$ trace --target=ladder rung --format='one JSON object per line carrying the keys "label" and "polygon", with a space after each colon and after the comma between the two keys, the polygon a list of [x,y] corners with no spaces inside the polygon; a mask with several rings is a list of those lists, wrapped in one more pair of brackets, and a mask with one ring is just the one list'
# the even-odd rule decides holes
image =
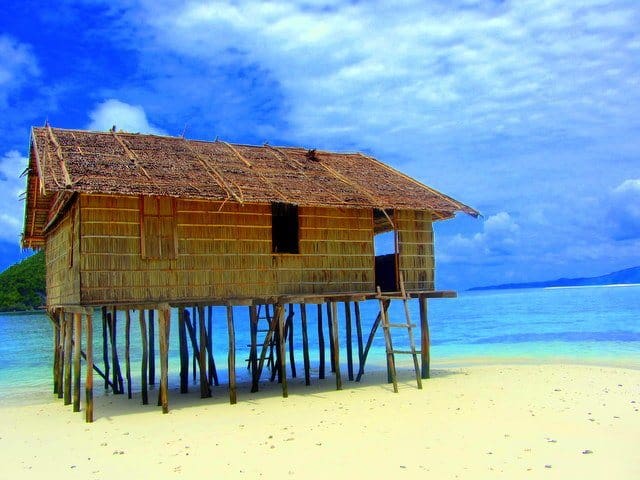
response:
{"label": "ladder rung", "polygon": [[415,351],[407,350],[392,350],[391,353],[396,354],[410,354],[414,355],[419,354],[422,352],[419,350],[413,350]]}
{"label": "ladder rung", "polygon": [[399,323],[389,323],[385,325],[382,326],[389,328],[414,328],[418,325],[415,324]]}

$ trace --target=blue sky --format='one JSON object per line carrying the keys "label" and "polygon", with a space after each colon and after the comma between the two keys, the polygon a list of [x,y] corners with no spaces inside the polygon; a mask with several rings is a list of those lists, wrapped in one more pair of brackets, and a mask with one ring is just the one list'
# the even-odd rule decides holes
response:
{"label": "blue sky", "polygon": [[18,177],[25,166],[30,127],[47,121],[55,127],[108,130],[114,123],[121,129],[245,143],[291,145],[368,153],[482,211],[483,219],[459,218],[436,225],[437,287],[450,288],[571,276],[595,275],[640,264],[640,2],[619,0],[451,1],[218,1],[214,2],[101,0],[61,1],[48,8],[40,2],[6,2],[0,23],[0,189],[0,269],[20,258],[19,238],[24,206],[17,198],[25,184]]}

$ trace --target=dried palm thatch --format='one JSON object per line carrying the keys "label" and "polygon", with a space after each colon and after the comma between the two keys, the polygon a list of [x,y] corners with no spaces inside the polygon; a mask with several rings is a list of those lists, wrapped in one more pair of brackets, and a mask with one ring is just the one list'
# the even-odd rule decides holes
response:
{"label": "dried palm thatch", "polygon": [[306,206],[331,206],[364,208],[430,210],[435,220],[451,218],[458,210],[477,217],[476,210],[414,180],[371,157],[358,153],[335,153],[301,148],[262,146],[234,145],[219,141],[207,142],[174,137],[116,132],[94,132],[46,127],[32,128],[27,194],[27,203],[23,244],[34,247],[43,246],[45,232],[74,193],[92,193],[122,195],[151,195],[257,204],[283,202]]}

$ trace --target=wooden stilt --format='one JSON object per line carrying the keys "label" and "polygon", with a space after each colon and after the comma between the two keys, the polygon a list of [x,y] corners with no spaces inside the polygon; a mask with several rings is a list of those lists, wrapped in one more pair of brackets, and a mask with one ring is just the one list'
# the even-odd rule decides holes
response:
{"label": "wooden stilt", "polygon": [[201,398],[206,398],[211,396],[211,391],[207,376],[207,360],[206,356],[207,354],[206,349],[207,343],[204,314],[204,307],[198,307],[198,325],[200,334],[199,343],[200,347],[199,352],[200,388]]}
{"label": "wooden stilt", "polygon": [[64,405],[72,404],[71,393],[72,384],[71,386],[72,350],[72,330],[73,328],[71,314],[64,313],[65,329],[64,358],[65,367],[64,378]]}
{"label": "wooden stilt", "polygon": [[207,344],[208,373],[208,381],[210,385],[213,383],[213,385],[218,386],[219,382],[217,371],[213,354],[213,307],[209,305],[208,310],[208,327],[206,332]]}
{"label": "wooden stilt", "polygon": [[149,331],[148,338],[148,371],[149,385],[155,385],[155,312],[153,309],[148,311],[149,318],[148,327]]}
{"label": "wooden stilt", "polygon": [[86,422],[91,423],[94,419],[93,381],[93,371],[94,367],[93,362],[93,328],[92,315],[89,310],[86,315],[86,367],[85,392],[85,403],[86,401],[85,416]]}
{"label": "wooden stilt", "polygon": [[420,296],[419,301],[420,322],[421,328],[421,376],[424,380],[430,378],[430,337],[428,321],[428,317],[427,298]]}
{"label": "wooden stilt", "polygon": [[73,412],[79,412],[80,410],[81,362],[81,354],[82,322],[82,314],[74,312],[73,317],[74,326],[73,331],[73,407]]}
{"label": "wooden stilt", "polygon": [[147,384],[148,374],[148,348],[147,327],[145,319],[145,312],[142,308],[139,312],[139,320],[141,335],[142,350],[141,363],[141,387],[142,405],[148,405],[148,388]]}
{"label": "wooden stilt", "polygon": [[303,352],[304,371],[305,377],[305,385],[308,386],[310,385],[310,362],[309,353],[308,330],[307,319],[306,304],[302,303],[300,304],[301,324],[302,330]]}
{"label": "wooden stilt", "polygon": [[334,302],[330,302],[331,312],[331,321],[332,331],[331,331],[333,342],[333,353],[332,357],[334,366],[336,381],[336,389],[341,391],[342,387],[342,382],[339,359],[339,342],[338,325],[337,304]]}
{"label": "wooden stilt", "polygon": [[331,304],[331,302],[326,304],[327,314],[327,318],[329,338],[330,360],[331,369],[331,373],[335,373],[336,369],[335,360],[335,338],[333,334],[333,329],[334,325]]}
{"label": "wooden stilt", "polygon": [[130,310],[127,309],[125,312],[125,369],[127,388],[127,395],[130,400],[132,397],[131,374],[130,349],[130,341],[131,319]]}
{"label": "wooden stilt", "polygon": [[364,360],[364,355],[363,340],[362,331],[361,316],[360,311],[359,302],[355,301],[354,304],[355,318],[357,339],[358,345],[358,350],[359,372],[363,368]]}
{"label": "wooden stilt", "polygon": [[123,380],[117,350],[117,312],[114,306],[111,315],[110,332],[112,355],[112,367],[113,371],[112,380],[113,385],[118,387],[113,394],[120,394],[124,393]]}
{"label": "wooden stilt", "polygon": [[227,305],[227,318],[229,341],[228,359],[229,393],[230,403],[234,405],[237,401],[236,385],[235,350],[235,331],[233,313],[233,307]]}
{"label": "wooden stilt", "polygon": [[295,351],[294,336],[294,309],[292,304],[289,304],[289,312],[287,318],[285,327],[286,335],[288,339],[289,347],[289,353],[291,373],[293,378],[297,378],[297,373],[296,369],[294,351]]}
{"label": "wooden stilt", "polygon": [[[193,318],[193,324],[189,321],[188,325],[189,333],[193,333],[192,344],[197,345],[196,339],[198,338],[197,332],[198,328],[197,317],[197,311],[196,307],[192,307],[191,313],[191,317],[187,317],[187,319]],[[196,383],[197,371],[199,371],[199,359],[200,351],[198,347],[194,346],[193,352],[192,363],[192,380],[194,384]]]}
{"label": "wooden stilt", "polygon": [[162,409],[162,413],[165,414],[169,412],[168,405],[168,351],[170,327],[170,309],[167,305],[159,311],[159,335],[160,357],[160,367],[161,371],[160,384],[160,396]]}
{"label": "wooden stilt", "polygon": [[352,328],[351,309],[350,302],[344,302],[345,316],[345,327],[347,361],[348,373],[348,378],[351,382],[354,380],[353,363],[352,340]]}
{"label": "wooden stilt", "polygon": [[317,328],[318,332],[319,354],[319,379],[325,379],[325,343],[323,329],[322,306],[321,304],[317,304]]}
{"label": "wooden stilt", "polygon": [[[106,307],[102,307],[101,311],[102,315],[102,335],[103,357],[105,380],[105,390],[107,390],[109,386],[109,382],[108,382],[110,371],[109,357],[108,338],[108,333],[109,315],[110,315],[107,311]],[[115,391],[117,388],[114,384],[111,388]]]}
{"label": "wooden stilt", "polygon": [[52,321],[53,329],[53,393],[58,394],[60,387],[59,383],[60,353],[60,331],[59,316],[57,312],[55,313],[50,313],[50,317]]}
{"label": "wooden stilt", "polygon": [[278,326],[279,338],[278,347],[279,367],[280,375],[282,387],[283,397],[288,397],[288,389],[286,375],[286,359],[285,346],[286,338],[284,334],[284,306],[279,303],[276,307],[275,318]]}
{"label": "wooden stilt", "polygon": [[188,379],[189,359],[189,355],[187,341],[187,334],[185,320],[185,315],[187,312],[183,309],[179,309],[179,315],[178,324],[180,360],[180,393],[188,393]]}
{"label": "wooden stilt", "polygon": [[64,392],[64,372],[65,368],[64,361],[64,346],[66,335],[65,336],[66,327],[66,323],[64,319],[64,312],[58,312],[59,319],[60,337],[58,348],[59,359],[58,357],[58,398],[62,399]]}
{"label": "wooden stilt", "polygon": [[258,319],[257,308],[253,305],[249,306],[250,334],[250,343],[249,366],[252,378],[252,383],[251,392],[257,392],[259,387],[258,366],[257,341]]}

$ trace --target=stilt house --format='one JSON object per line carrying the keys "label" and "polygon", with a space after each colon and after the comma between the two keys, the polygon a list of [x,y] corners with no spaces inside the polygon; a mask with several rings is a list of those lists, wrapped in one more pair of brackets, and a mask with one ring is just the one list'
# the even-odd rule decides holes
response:
{"label": "stilt house", "polygon": [[[201,305],[272,305],[376,294],[377,285],[384,291],[405,291],[407,296],[434,291],[434,252],[432,222],[453,217],[458,211],[477,216],[477,211],[416,181],[369,156],[358,153],[338,153],[287,147],[235,145],[220,141],[209,142],[173,137],[117,132],[93,132],[44,127],[31,130],[23,246],[46,251],[47,307],[53,318],[64,318],[65,314],[88,315],[96,306],[123,310]],[[374,236],[387,231],[394,232],[394,252],[377,260],[374,254]]]}

